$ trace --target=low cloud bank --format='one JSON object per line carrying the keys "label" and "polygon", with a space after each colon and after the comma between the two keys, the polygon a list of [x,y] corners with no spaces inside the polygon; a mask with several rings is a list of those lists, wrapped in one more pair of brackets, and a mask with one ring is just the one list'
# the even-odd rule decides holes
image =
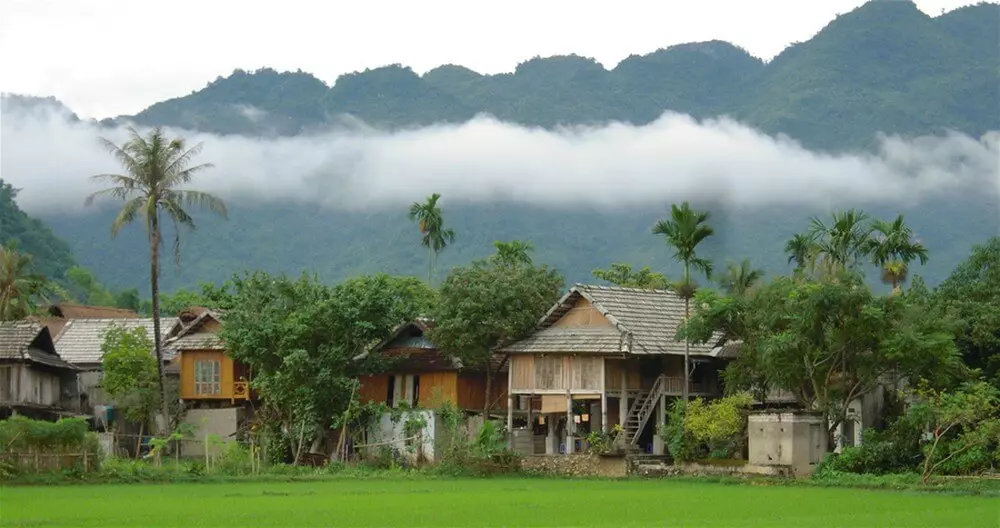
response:
{"label": "low cloud bank", "polygon": [[[319,134],[271,139],[225,136],[171,130],[205,146],[199,161],[212,162],[217,167],[200,175],[193,187],[233,200],[303,200],[343,209],[400,208],[433,192],[441,192],[449,203],[507,200],[537,205],[559,206],[577,204],[616,208],[666,204],[683,200],[715,199],[739,206],[768,207],[790,204],[847,207],[883,203],[916,203],[934,194],[975,190],[996,194],[1000,191],[1000,132],[992,132],[979,139],[957,134],[912,139],[884,137],[874,153],[834,155],[811,152],[788,138],[772,137],[728,119],[697,122],[686,116],[668,113],[645,127],[618,124],[596,127],[572,127],[552,131],[530,129],[482,116],[462,125],[444,125],[394,132],[375,131],[362,126],[340,127]],[[21,190],[19,201],[28,212],[81,211],[84,197],[98,188],[87,176],[121,170],[97,142],[99,135],[120,143],[125,137],[125,130],[101,128],[90,122],[70,122],[63,113],[50,108],[12,108],[7,104],[0,125],[0,176]]]}

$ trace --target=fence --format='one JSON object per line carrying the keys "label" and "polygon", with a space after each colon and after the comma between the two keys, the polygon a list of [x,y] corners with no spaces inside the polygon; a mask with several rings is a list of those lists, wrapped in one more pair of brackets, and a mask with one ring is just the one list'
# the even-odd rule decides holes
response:
{"label": "fence", "polygon": [[86,471],[97,469],[99,462],[99,458],[92,454],[85,451],[77,453],[48,453],[36,451],[9,451],[0,455],[0,461],[9,466],[18,472],[30,471],[35,472],[46,472],[59,471],[76,468]]}

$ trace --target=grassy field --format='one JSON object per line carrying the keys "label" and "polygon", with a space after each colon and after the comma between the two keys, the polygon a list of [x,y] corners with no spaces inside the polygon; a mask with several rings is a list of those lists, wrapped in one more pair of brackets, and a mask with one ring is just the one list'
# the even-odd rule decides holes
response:
{"label": "grassy field", "polygon": [[181,526],[185,527],[316,526],[547,526],[824,527],[1000,527],[1000,500],[985,497],[905,492],[783,486],[730,485],[679,481],[627,481],[520,479],[487,480],[337,480],[312,482],[96,485],[40,487],[7,487],[0,490],[0,526]]}

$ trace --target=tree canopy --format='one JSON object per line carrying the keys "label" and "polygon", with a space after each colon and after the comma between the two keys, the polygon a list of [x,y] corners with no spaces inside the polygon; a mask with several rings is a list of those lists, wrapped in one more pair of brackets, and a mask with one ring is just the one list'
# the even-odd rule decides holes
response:
{"label": "tree canopy", "polygon": [[357,385],[357,376],[375,369],[374,358],[360,359],[362,355],[399,325],[429,311],[436,295],[417,279],[392,277],[384,274],[357,277],[330,288],[309,275],[294,279],[257,272],[234,277],[228,288],[228,298],[220,302],[227,309],[225,324],[220,334],[233,358],[250,367],[254,373],[252,384],[263,400],[262,422],[280,427],[285,433],[272,430],[289,450],[297,454],[305,443],[323,435],[347,407]]}

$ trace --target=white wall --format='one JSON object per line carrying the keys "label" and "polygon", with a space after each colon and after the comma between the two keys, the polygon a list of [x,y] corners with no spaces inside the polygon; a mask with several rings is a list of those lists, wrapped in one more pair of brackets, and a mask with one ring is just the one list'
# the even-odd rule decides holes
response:
{"label": "white wall", "polygon": [[[182,441],[181,456],[205,456],[205,442],[209,435],[218,435],[223,442],[235,441],[234,435],[237,431],[241,409],[236,407],[216,409],[190,409],[185,412],[184,423],[191,424],[195,429],[193,436]],[[218,447],[209,444],[209,453],[218,453]]]}
{"label": "white wall", "polygon": [[[432,410],[414,410],[410,411],[404,411],[400,419],[394,422],[391,413],[384,413],[379,422],[373,426],[368,436],[367,444],[380,444],[386,441],[390,447],[394,448],[404,457],[412,462],[420,460],[434,461],[434,451],[438,426],[436,413]],[[416,415],[422,417],[426,423],[420,434],[419,442],[411,446],[406,445],[405,425],[409,416]],[[370,453],[375,453],[379,449],[378,445],[365,449]]]}

